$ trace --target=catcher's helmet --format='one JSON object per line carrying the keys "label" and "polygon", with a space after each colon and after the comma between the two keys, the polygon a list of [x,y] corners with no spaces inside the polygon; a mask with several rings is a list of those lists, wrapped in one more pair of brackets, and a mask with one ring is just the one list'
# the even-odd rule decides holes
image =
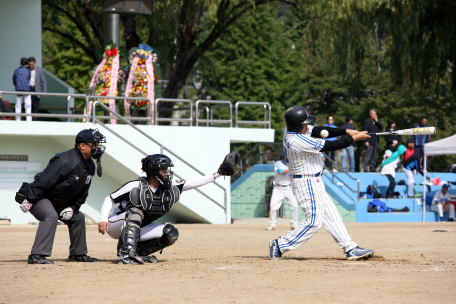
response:
{"label": "catcher's helmet", "polygon": [[[170,168],[174,166],[170,158],[163,154],[153,154],[155,155],[150,155],[146,157],[141,160],[142,164],[142,169],[148,177],[152,176],[160,182],[160,184],[166,188],[171,188],[172,184],[173,173]],[[159,172],[160,168],[168,168],[168,177],[164,176]]]}
{"label": "catcher's helmet", "polygon": [[305,108],[300,106],[293,106],[286,111],[284,115],[286,125],[288,130],[294,132],[298,132],[302,130],[303,128],[302,124],[307,124],[313,121],[314,120],[314,116],[313,115],[309,115]]}

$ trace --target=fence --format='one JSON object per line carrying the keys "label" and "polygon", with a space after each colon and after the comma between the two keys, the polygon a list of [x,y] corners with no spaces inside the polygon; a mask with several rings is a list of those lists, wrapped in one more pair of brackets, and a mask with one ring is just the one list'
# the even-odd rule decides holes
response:
{"label": "fence", "polygon": [[[179,99],[159,98],[154,101],[148,98],[136,97],[106,96],[99,96],[80,94],[57,93],[29,92],[0,91],[0,95],[41,95],[61,97],[67,97],[66,110],[67,114],[49,113],[20,113],[0,112],[0,116],[13,117],[34,117],[57,118],[67,118],[67,122],[75,121],[73,119],[81,119],[85,121],[90,121],[91,117],[89,109],[89,101],[103,99],[128,100],[149,100],[149,116],[145,117],[133,117],[110,114],[110,116],[96,116],[100,119],[114,119],[119,116],[128,121],[148,121],[150,125],[157,125],[161,122],[185,122],[192,126],[194,118],[193,103],[190,99]],[[199,126],[199,122],[208,127],[216,124],[227,124],[231,129],[233,126],[233,104],[229,101],[207,100],[197,100],[195,103],[195,126]],[[238,101],[235,105],[235,111],[234,124],[237,129],[239,125],[262,125],[266,128],[271,128],[271,105],[266,102],[254,102]],[[239,106],[262,106],[264,109],[264,119],[259,121],[255,120],[239,120]],[[70,114],[70,98],[80,98],[85,100],[85,109],[84,114]],[[177,118],[159,117],[159,111],[169,110],[172,111],[183,109],[189,110],[189,118]],[[189,107],[181,108],[158,109],[158,104],[162,102],[183,103],[189,103]],[[229,119],[213,119],[213,109],[217,108],[226,108],[229,112]],[[199,118],[199,109],[206,109],[206,119]],[[220,104],[215,106],[199,106],[202,104]],[[96,104],[101,106],[101,103]]]}

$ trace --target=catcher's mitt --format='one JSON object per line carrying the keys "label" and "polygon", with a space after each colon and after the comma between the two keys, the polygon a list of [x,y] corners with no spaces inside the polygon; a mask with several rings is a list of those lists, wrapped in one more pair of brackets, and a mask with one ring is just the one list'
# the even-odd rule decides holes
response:
{"label": "catcher's mitt", "polygon": [[225,157],[217,172],[221,175],[232,176],[235,172],[235,166],[240,160],[240,155],[237,151],[233,151],[225,156]]}

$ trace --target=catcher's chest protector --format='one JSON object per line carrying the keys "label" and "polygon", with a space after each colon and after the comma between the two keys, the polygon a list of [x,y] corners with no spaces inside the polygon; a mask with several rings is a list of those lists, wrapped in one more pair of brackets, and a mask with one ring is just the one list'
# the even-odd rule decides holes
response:
{"label": "catcher's chest protector", "polygon": [[168,189],[160,186],[154,194],[149,187],[145,178],[139,178],[140,184],[140,188],[135,188],[131,190],[130,195],[130,201],[134,206],[143,210],[145,219],[144,217],[145,222],[151,222],[161,217],[165,214],[171,210],[175,203],[177,203],[180,197],[180,191],[175,185]]}

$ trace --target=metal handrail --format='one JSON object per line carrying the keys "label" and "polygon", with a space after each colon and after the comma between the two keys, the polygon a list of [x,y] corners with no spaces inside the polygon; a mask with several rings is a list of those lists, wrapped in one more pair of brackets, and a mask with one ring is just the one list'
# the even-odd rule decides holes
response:
{"label": "metal handrail", "polygon": [[88,96],[84,94],[59,93],[37,92],[10,91],[9,91],[0,91],[0,95],[6,94],[7,95],[31,95],[36,96],[40,95],[60,97],[67,97],[67,115],[61,114],[50,114],[40,113],[42,114],[34,113],[29,114],[27,113],[10,113],[8,112],[2,113],[2,116],[18,116],[25,117],[23,116],[40,117],[50,117],[67,118],[69,122],[69,118],[88,118],[88,114],[86,115],[82,115],[69,114],[70,105],[69,105],[71,97],[80,98],[85,99],[86,103],[86,109],[88,109]]}
{"label": "metal handrail", "polygon": [[[137,150],[143,154],[147,156],[148,154],[130,142],[119,134],[108,127],[96,118],[95,109],[96,105],[100,105],[104,110],[108,111],[121,120],[132,127],[146,137],[155,143],[160,146],[162,155],[164,150],[166,150],[171,154],[197,172],[204,176],[205,174],[184,160],[173,152],[144,132],[116,112],[112,110],[101,102],[96,100],[93,105],[93,109],[92,118],[94,123],[98,123],[123,140]],[[227,206],[227,192],[225,188],[219,184],[214,181],[214,184],[220,188],[224,191],[224,206],[221,205],[216,201],[198,189],[193,189],[195,190],[213,202],[220,207],[225,210],[226,214]],[[182,177],[176,174],[176,176],[182,179]]]}
{"label": "metal handrail", "polygon": [[[196,104],[196,111],[195,109],[196,115],[196,127],[198,127],[198,123],[200,122],[213,123],[228,123],[230,124],[230,128],[232,128],[232,103],[229,101],[209,100],[197,100],[195,104]],[[229,110],[230,115],[230,119],[228,120],[215,120],[211,118],[212,119],[199,119],[199,114],[198,107],[200,103],[205,103],[224,104],[228,104],[229,106],[230,112]]]}
{"label": "metal handrail", "polygon": [[[190,123],[190,127],[192,126],[193,118],[193,105],[190,99],[179,99],[163,98],[159,98],[155,100],[155,121],[157,126],[159,121],[173,122],[171,121],[184,122],[188,122]],[[158,115],[158,105],[160,101],[171,102],[189,102],[190,104],[190,118],[160,118]]]}
{"label": "metal handrail", "polygon": [[344,171],[343,170],[339,165],[326,154],[323,152],[322,152],[326,159],[327,159],[340,170],[340,172],[345,174],[350,178],[355,181],[357,181],[357,191],[354,190],[349,187],[345,182],[335,175],[335,174],[332,169],[330,171],[332,175],[332,183],[334,186],[334,178],[336,178],[341,182],[351,191],[355,193],[356,191],[357,195],[357,201],[359,204],[360,196],[360,180],[353,177],[348,173]]}
{"label": "metal handrail", "polygon": [[254,162],[257,158],[263,154],[265,155],[268,154],[272,154],[270,153],[262,153],[261,150],[261,145],[282,145],[282,142],[271,142],[273,143],[265,142],[261,142],[257,143],[241,158],[239,163],[240,165],[241,176],[244,172],[243,171],[243,160],[247,158],[258,146],[259,150],[259,153],[252,158],[254,159],[250,161],[246,166],[247,167]]}
{"label": "metal handrail", "polygon": [[[210,111],[209,112],[210,114],[208,119],[213,119],[213,110],[219,108],[227,108],[227,106],[225,105],[221,105],[219,106],[214,106],[210,107]],[[231,113],[229,114],[233,115],[231,114],[232,112],[232,107],[230,110]],[[230,129],[232,126],[232,122],[230,125]],[[211,123],[211,125],[214,125],[214,123]]]}
{"label": "metal handrail", "polygon": [[[235,127],[237,128],[239,123],[240,124],[262,124],[266,129],[266,124],[270,130],[271,126],[271,116],[272,118],[271,110],[271,106],[269,103],[265,102],[254,102],[238,101],[235,105],[235,122],[236,120]],[[262,105],[264,108],[264,121],[256,121],[238,120],[238,107],[239,105],[243,105],[254,106]],[[269,120],[266,120],[266,107],[270,108],[269,109]]]}
{"label": "metal handrail", "polygon": [[[150,116],[146,117],[146,119],[144,119],[144,117],[137,119],[139,118],[133,117],[124,117],[125,119],[132,120],[146,120],[150,121],[150,125],[154,125],[154,114],[152,110],[153,101],[149,98],[141,97],[132,97],[112,96],[105,96],[87,95],[88,99],[105,99],[126,100],[148,100],[149,102],[149,110]],[[102,118],[105,119],[112,119],[112,117],[107,117],[109,118]]]}

